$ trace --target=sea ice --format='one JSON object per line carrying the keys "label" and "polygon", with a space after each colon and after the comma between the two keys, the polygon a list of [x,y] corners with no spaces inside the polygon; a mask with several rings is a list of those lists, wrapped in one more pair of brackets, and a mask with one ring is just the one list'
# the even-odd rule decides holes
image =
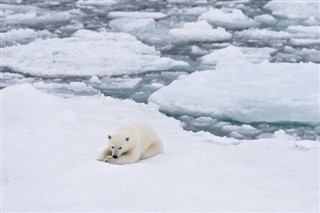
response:
{"label": "sea ice", "polygon": [[[319,146],[313,141],[297,141],[293,138],[289,138],[283,132],[279,132],[272,138],[248,141],[220,137],[204,132],[195,133],[184,131],[177,120],[166,116],[144,104],[138,104],[128,100],[118,100],[108,97],[86,97],[62,98],[40,92],[29,85],[16,85],[1,90],[2,105],[1,178],[2,212],[68,212],[72,211],[76,212],[131,211],[139,212],[152,211],[166,212],[177,211],[183,212],[190,211],[197,212],[201,211],[224,212],[229,211],[256,212],[268,210],[276,212],[317,211],[319,207]],[[120,126],[131,123],[138,120],[143,120],[153,126],[164,143],[164,153],[134,164],[118,166],[96,161],[97,156],[106,145],[106,135],[112,133]],[[245,125],[244,129],[252,129]]]}
{"label": "sea ice", "polygon": [[275,31],[267,29],[262,29],[250,28],[250,29],[237,32],[235,32],[234,36],[237,38],[242,38],[246,40],[254,40],[261,41],[261,40],[265,41],[274,42],[274,40],[279,39],[288,39],[294,37],[292,34],[284,31]]}
{"label": "sea ice", "polygon": [[118,19],[114,19],[109,22],[109,26],[114,30],[116,31],[130,33],[134,35],[141,33],[144,33],[155,29],[156,22],[151,18],[116,18]]}
{"label": "sea ice", "polygon": [[264,7],[265,8],[271,10],[273,15],[275,15],[287,17],[293,19],[306,19],[311,17],[320,18],[319,7],[319,2],[311,0],[312,1],[292,1],[276,0],[272,0],[267,3]]}
{"label": "sea ice", "polygon": [[82,15],[81,11],[76,9],[65,11],[57,12],[49,11],[33,6],[17,5],[1,4],[1,21],[4,26],[8,25],[12,25],[37,26],[41,24],[68,23],[69,22],[76,19]]}
{"label": "sea ice", "polygon": [[1,47],[14,45],[19,44],[26,44],[39,38],[45,39],[48,38],[52,38],[56,36],[47,30],[36,31],[32,29],[26,28],[28,29],[13,29],[4,33],[0,33],[1,39]]}
{"label": "sea ice", "polygon": [[163,13],[157,12],[139,12],[133,11],[135,12],[116,11],[113,11],[108,13],[108,17],[113,19],[114,18],[125,18],[123,17],[130,18],[146,18],[161,19],[166,17],[167,15]]}
{"label": "sea ice", "polygon": [[226,8],[218,9],[210,8],[210,10],[206,12],[205,12],[199,16],[199,20],[206,20],[211,24],[216,26],[220,26],[229,29],[241,29],[253,27],[257,25],[257,23],[253,20],[245,15],[244,15],[242,11],[238,9],[234,9]]}
{"label": "sea ice", "polygon": [[156,51],[154,47],[148,46],[137,40],[134,36],[124,33],[117,33],[97,32],[86,30],[79,30],[68,38],[58,38],[43,40],[37,40],[26,45],[15,46],[2,48],[2,65],[10,67],[15,70],[33,75],[48,76],[72,76],[76,75],[80,76],[101,75],[114,75],[138,73],[149,71],[167,70],[177,67],[183,67],[187,65],[187,62],[178,61],[168,58],[160,57],[160,52]]}
{"label": "sea ice", "polygon": [[175,28],[170,30],[169,33],[174,39],[177,42],[202,42],[209,41],[213,42],[230,40],[232,36],[231,34],[227,32],[224,28],[219,27],[215,29],[213,29],[211,25],[206,21],[202,20],[203,21],[185,23],[182,28]]}
{"label": "sea ice", "polygon": [[[317,64],[309,63],[292,64],[286,63],[270,63],[266,61],[259,64],[253,64],[245,60],[235,60],[222,62],[217,64],[216,70],[212,71],[195,72],[180,80],[175,81],[166,87],[160,89],[149,97],[149,102],[160,105],[160,110],[173,114],[183,114],[199,116],[210,116],[214,117],[227,118],[243,122],[261,122],[259,121],[272,122],[285,121],[319,123],[319,91],[318,87],[319,83],[318,78],[320,71]],[[185,91],[193,91],[186,95]]]}
{"label": "sea ice", "polygon": [[218,62],[225,61],[229,61],[237,59],[246,59],[254,63],[259,63],[270,58],[270,54],[276,51],[274,50],[276,49],[268,48],[252,48],[236,47],[232,45],[228,46],[228,47],[213,51],[212,53],[206,55],[201,57],[200,61],[205,64],[217,64]]}

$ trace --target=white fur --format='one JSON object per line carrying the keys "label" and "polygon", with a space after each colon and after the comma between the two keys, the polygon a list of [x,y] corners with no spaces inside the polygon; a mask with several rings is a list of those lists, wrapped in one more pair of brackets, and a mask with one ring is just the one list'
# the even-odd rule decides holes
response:
{"label": "white fur", "polygon": [[[145,123],[139,122],[140,123],[135,123],[129,126],[123,127],[119,129],[116,133],[110,136],[108,146],[99,156],[98,160],[103,161],[114,164],[125,164],[137,162],[138,160],[148,158],[153,156],[163,151],[163,145],[161,141],[154,131],[149,125]],[[112,157],[116,156],[117,158]]]}

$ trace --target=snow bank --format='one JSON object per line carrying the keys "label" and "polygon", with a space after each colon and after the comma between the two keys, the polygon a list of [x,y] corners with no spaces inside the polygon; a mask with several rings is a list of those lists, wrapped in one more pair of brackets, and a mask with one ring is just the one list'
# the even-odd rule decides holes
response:
{"label": "snow bank", "polygon": [[276,0],[272,0],[267,3],[267,4],[263,7],[272,11],[272,14],[286,17],[291,18],[295,18],[300,19],[298,18],[306,19],[312,17],[320,18],[319,7],[319,2],[315,1],[290,1]]}
{"label": "snow bank", "polygon": [[179,28],[171,29],[168,34],[174,38],[176,42],[193,42],[197,41],[201,42],[208,41],[214,42],[217,41],[221,41],[230,40],[232,36],[230,33],[229,33],[224,29],[220,27],[216,28],[218,29],[213,29],[211,25],[210,25],[207,21],[204,20],[196,22],[185,23],[182,28]]}
{"label": "snow bank", "polygon": [[55,35],[46,30],[37,31],[27,28],[29,29],[13,29],[4,33],[0,33],[1,41],[1,46],[9,46],[19,44],[25,44],[35,40],[39,38],[45,39],[47,38],[51,38],[55,37]]}
{"label": "snow bank", "polygon": [[116,11],[112,11],[114,12],[109,12],[108,15],[109,18],[121,18],[125,17],[130,18],[146,18],[161,19],[166,17],[167,15],[163,13],[157,12],[132,12]]}
{"label": "snow bank", "polygon": [[96,32],[85,30],[79,30],[69,38],[65,38],[61,39],[57,38],[44,40],[38,40],[26,45],[2,48],[2,65],[10,67],[20,72],[34,75],[49,76],[72,75],[84,76],[97,75],[115,75],[136,73],[140,73],[148,71],[161,70],[167,70],[179,66],[186,66],[187,62],[178,61],[168,58],[160,57],[160,52],[156,51],[154,47],[146,45],[139,41],[133,36],[123,33],[118,33]]}
{"label": "snow bank", "polygon": [[211,24],[216,26],[220,26],[229,29],[242,29],[256,26],[257,24],[255,21],[245,15],[244,15],[242,11],[238,9],[231,9],[227,8],[217,9],[210,8],[210,10],[204,13],[199,16],[199,20],[206,20]]}
{"label": "snow bank", "polygon": [[[314,141],[295,141],[280,132],[275,138],[250,141],[242,141],[218,137],[204,132],[194,133],[183,131],[178,121],[167,117],[143,104],[137,104],[131,101],[121,101],[106,97],[82,98],[74,98],[68,99],[51,96],[40,92],[27,85],[7,87],[1,91],[2,101],[2,130],[1,157],[2,211],[7,212],[46,212],[50,211],[61,212],[80,212],[127,211],[141,212],[146,211],[217,211],[276,211],[316,211],[319,207],[319,150]],[[114,132],[120,125],[143,119],[154,127],[164,143],[165,149],[164,153],[135,164],[119,166],[103,163],[95,160],[106,144],[106,134]],[[240,144],[236,146],[226,146],[234,143]],[[298,148],[304,144],[304,148]]]}
{"label": "snow bank", "polygon": [[[183,79],[175,81],[167,87],[162,88],[149,97],[149,101],[159,105],[161,110],[174,114],[205,115],[228,118],[244,122],[257,122],[261,121],[272,122],[282,121],[303,122],[310,122],[319,123],[319,91],[318,87],[319,83],[318,77],[320,73],[318,65],[313,63],[303,64],[290,64],[286,63],[276,64],[265,62],[258,64],[253,64],[244,60],[230,61],[218,63],[215,71],[206,71],[193,73]],[[186,94],[185,91],[193,91]]]}

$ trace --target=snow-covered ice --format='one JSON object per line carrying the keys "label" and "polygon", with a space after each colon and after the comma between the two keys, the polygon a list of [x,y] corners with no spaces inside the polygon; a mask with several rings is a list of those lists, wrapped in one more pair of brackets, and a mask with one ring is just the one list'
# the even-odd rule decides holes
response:
{"label": "snow-covered ice", "polygon": [[286,17],[294,19],[306,19],[311,17],[315,17],[319,20],[320,16],[319,9],[319,2],[312,0],[303,1],[297,0],[272,0],[267,3],[264,7],[265,8],[271,10],[273,15],[283,16]]}
{"label": "snow-covered ice", "polygon": [[253,27],[257,25],[257,23],[252,19],[245,15],[242,11],[238,9],[234,9],[226,8],[218,9],[210,8],[210,10],[201,14],[199,17],[199,20],[206,20],[213,25],[218,26],[220,26],[229,29],[241,29]]}
{"label": "snow-covered ice", "polygon": [[116,11],[111,11],[113,12],[109,12],[108,15],[109,18],[125,18],[123,17],[132,18],[146,18],[161,19],[166,17],[167,15],[163,13],[159,12],[134,12]]}
{"label": "snow-covered ice", "polygon": [[215,29],[213,29],[211,25],[206,21],[202,20],[203,21],[185,23],[182,28],[175,28],[170,30],[169,33],[175,40],[177,42],[203,42],[207,41],[216,42],[230,40],[232,36],[231,34],[227,32],[224,28],[219,27]]}
{"label": "snow-covered ice", "polygon": [[170,58],[160,57],[160,52],[156,51],[154,47],[146,45],[139,41],[133,36],[129,34],[121,33],[96,32],[87,30],[79,30],[69,38],[57,38],[42,40],[37,40],[26,45],[15,46],[2,48],[2,66],[7,66],[17,71],[34,75],[47,76],[68,76],[113,75],[140,73],[150,71],[168,70],[177,67],[184,67],[188,63],[181,61],[177,61]]}
{"label": "snow-covered ice", "polygon": [[246,59],[254,63],[259,63],[265,60],[269,60],[270,54],[275,52],[275,50],[271,48],[243,48],[236,47],[232,45],[229,45],[228,47],[213,51],[211,53],[201,57],[200,61],[205,64],[216,64],[223,61],[225,62],[237,59]]}
{"label": "snow-covered ice", "polygon": [[150,18],[116,18],[118,19],[114,19],[109,22],[109,25],[113,30],[123,32],[135,34],[148,32],[148,31],[156,29],[155,28],[156,23],[154,19]]}
{"label": "snow-covered ice", "polygon": [[[270,63],[266,61],[259,64],[254,64],[242,59],[222,62],[217,64],[216,70],[212,71],[195,72],[180,80],[175,81],[166,87],[160,89],[149,97],[149,101],[159,105],[161,110],[172,114],[205,115],[209,115],[214,117],[227,118],[243,122],[260,122],[258,121],[273,122],[286,121],[319,123],[320,119],[319,110],[319,79],[318,79],[320,72],[318,64],[308,63],[293,64],[285,63]],[[186,94],[185,91],[193,91]]]}
{"label": "snow-covered ice", "polygon": [[[138,104],[128,100],[122,101],[103,96],[88,98],[79,97],[67,99],[56,97],[37,91],[29,85],[10,86],[1,90],[2,102],[2,163],[1,167],[2,201],[2,212],[46,212],[50,211],[61,212],[79,211],[83,212],[112,211],[213,211],[217,212],[230,211],[255,212],[260,211],[289,212],[300,211],[305,212],[317,211],[319,207],[319,147],[317,141],[297,141],[280,131],[274,134],[274,138],[248,141],[219,137],[203,132],[193,133],[184,131],[178,121],[165,116],[144,104]],[[164,153],[138,163],[120,166],[100,162],[95,159],[106,145],[106,136],[120,126],[138,120],[144,120],[154,127],[164,143],[165,149]]]}
{"label": "snow-covered ice", "polygon": [[56,36],[47,30],[36,31],[32,29],[26,28],[28,29],[13,29],[4,33],[0,33],[1,41],[1,47],[14,45],[19,44],[25,44],[35,40],[39,38],[45,39],[48,38],[52,38]]}

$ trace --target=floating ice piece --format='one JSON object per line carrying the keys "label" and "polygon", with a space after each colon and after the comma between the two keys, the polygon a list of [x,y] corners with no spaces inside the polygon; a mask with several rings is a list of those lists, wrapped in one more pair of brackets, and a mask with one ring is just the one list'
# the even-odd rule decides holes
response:
{"label": "floating ice piece", "polygon": [[255,21],[265,24],[272,25],[276,24],[277,20],[277,19],[272,16],[268,14],[262,14],[264,15],[259,15],[254,17],[254,21]]}
{"label": "floating ice piece", "polygon": [[294,35],[284,31],[274,31],[266,29],[257,29],[251,28],[253,29],[244,30],[239,32],[235,32],[234,36],[237,37],[241,37],[245,39],[258,40],[269,40],[272,42],[273,39],[286,39],[294,37]]}
{"label": "floating ice piece", "polygon": [[79,6],[109,6],[117,3],[117,0],[102,0],[104,1],[98,0],[80,0],[75,3]]}
{"label": "floating ice piece", "polygon": [[109,25],[113,30],[123,32],[135,34],[149,32],[147,31],[154,30],[155,28],[156,22],[151,18],[116,18],[118,19],[114,19],[109,22]]}
{"label": "floating ice piece", "polygon": [[320,40],[318,39],[290,39],[289,44],[293,46],[301,46],[316,45],[320,45]]}
{"label": "floating ice piece", "polygon": [[296,26],[290,26],[285,30],[288,32],[293,34],[300,34],[300,36],[299,35],[295,36],[298,37],[310,38],[319,39],[320,33],[320,26],[304,26],[298,25]]}
{"label": "floating ice piece", "polygon": [[81,16],[81,11],[75,9],[67,11],[57,12],[53,12],[41,9],[37,7],[31,6],[15,5],[1,4],[1,10],[2,14],[1,21],[4,25],[19,25],[32,26],[36,26],[40,24],[45,24],[62,23],[77,19],[78,16]]}
{"label": "floating ice piece", "polygon": [[28,28],[29,29],[13,29],[9,31],[4,33],[0,33],[1,39],[1,46],[9,46],[17,44],[25,44],[35,40],[39,38],[45,39],[48,38],[52,38],[56,36],[47,30],[36,31]]}
{"label": "floating ice piece", "polygon": [[216,9],[210,8],[210,10],[206,12],[199,16],[199,20],[206,20],[211,24],[216,26],[220,26],[229,29],[243,29],[251,27],[258,25],[255,21],[245,15],[244,15],[242,11],[238,9],[227,9],[229,8]]}
{"label": "floating ice piece", "polygon": [[264,7],[265,8],[271,10],[273,15],[278,15],[290,18],[301,18],[306,19],[311,17],[315,17],[319,18],[320,17],[319,8],[319,2],[315,1],[296,1],[272,0],[267,3]]}
{"label": "floating ice piece", "polygon": [[137,73],[152,71],[166,70],[187,65],[187,62],[178,61],[168,58],[160,57],[160,52],[156,51],[155,48],[144,44],[131,35],[123,33],[119,33],[95,32],[87,30],[79,30],[70,37],[61,39],[57,38],[44,40],[38,40],[25,45],[2,48],[2,65],[10,67],[20,72],[34,75],[49,76],[59,76],[70,75],[86,76],[95,75],[115,75]]}
{"label": "floating ice piece", "polygon": [[213,29],[211,25],[206,21],[202,20],[203,21],[185,23],[182,28],[179,28],[171,29],[168,34],[174,38],[176,42],[193,42],[197,41],[201,42],[208,41],[214,42],[215,41],[223,41],[230,40],[232,36],[231,34],[227,32],[224,28],[218,27],[217,29]]}
{"label": "floating ice piece", "polygon": [[235,60],[238,59],[246,59],[254,63],[259,63],[265,60],[269,59],[271,53],[275,52],[277,50],[270,48],[245,48],[241,47],[241,48],[231,45],[227,47],[222,49],[216,50],[211,53],[200,58],[201,62],[205,64],[217,64],[218,62]]}
{"label": "floating ice piece", "polygon": [[205,64],[217,64],[217,62],[222,61],[228,61],[238,59],[244,59],[245,57],[245,56],[241,50],[237,47],[231,45],[227,47],[222,49],[216,50],[211,53],[200,58],[201,62]]}
{"label": "floating ice piece", "polygon": [[108,15],[109,18],[125,18],[123,17],[132,18],[146,18],[161,19],[166,17],[167,15],[163,13],[157,12],[132,12],[116,11],[112,11],[114,12],[109,12]]}
{"label": "floating ice piece", "polygon": [[[318,78],[320,71],[317,64],[309,63],[304,64],[274,63],[265,62],[258,64],[253,64],[245,60],[232,61],[218,63],[216,70],[212,71],[195,72],[180,80],[176,80],[168,86],[160,89],[149,97],[149,101],[159,105],[161,110],[174,114],[184,114],[200,116],[207,116],[227,118],[244,122],[257,122],[262,121],[271,122],[286,121],[319,123],[319,90],[318,88],[319,82]],[[184,91],[193,91],[188,94]]]}

